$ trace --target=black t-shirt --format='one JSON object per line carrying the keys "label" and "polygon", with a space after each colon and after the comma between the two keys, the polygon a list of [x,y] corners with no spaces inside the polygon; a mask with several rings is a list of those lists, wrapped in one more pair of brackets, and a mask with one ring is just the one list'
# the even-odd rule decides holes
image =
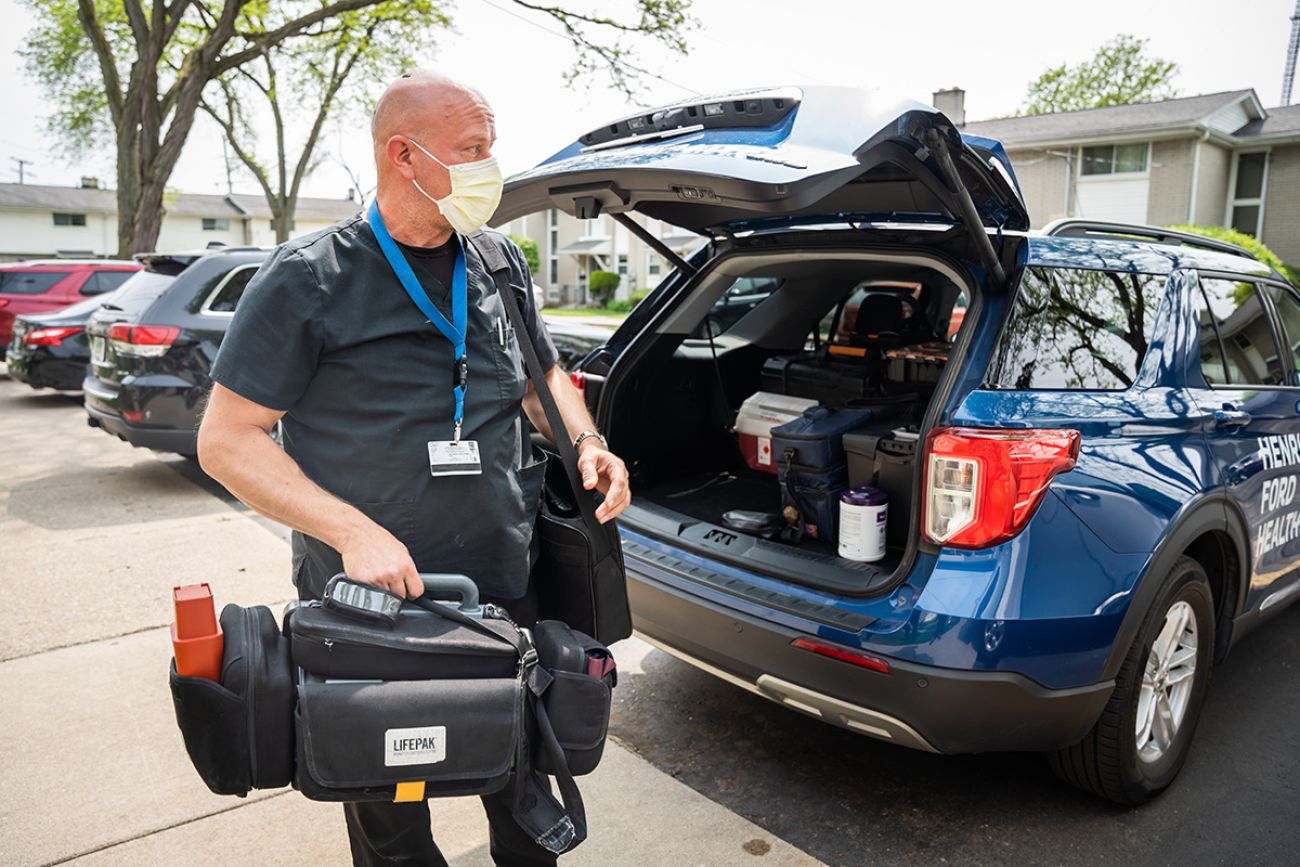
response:
{"label": "black t-shirt", "polygon": [[[486,594],[509,598],[522,595],[527,579],[528,551],[543,472],[521,420],[521,402],[527,382],[522,356],[491,277],[477,253],[466,243],[468,380],[462,437],[478,443],[483,472],[480,476],[430,476],[427,443],[453,437],[452,345],[427,321],[402,288],[365,220],[360,215],[279,247],[248,284],[213,367],[212,378],[248,400],[282,411],[285,448],[311,480],[358,508],[405,543],[422,571],[468,573]],[[531,276],[519,248],[497,233],[488,233],[510,262],[510,280],[543,366],[549,369],[559,358],[531,295]],[[408,258],[433,304],[450,320],[450,272],[461,243],[454,236],[447,249],[411,250]],[[317,540],[295,534],[295,579],[306,596],[317,592],[339,566],[338,554]]]}
{"label": "black t-shirt", "polygon": [[431,276],[443,287],[451,287],[457,254],[460,248],[458,238],[454,235],[438,247],[427,248],[411,246],[398,242],[398,245],[412,265],[417,268],[423,268],[427,275]]}

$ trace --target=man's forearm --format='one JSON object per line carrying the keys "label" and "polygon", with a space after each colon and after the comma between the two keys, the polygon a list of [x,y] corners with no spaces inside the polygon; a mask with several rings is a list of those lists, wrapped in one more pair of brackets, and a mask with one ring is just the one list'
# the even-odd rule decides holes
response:
{"label": "man's forearm", "polygon": [[254,426],[235,431],[228,431],[219,440],[200,438],[200,453],[203,469],[248,507],[271,519],[319,539],[337,550],[346,548],[349,538],[361,530],[368,520],[360,511],[327,492],[307,477],[294,460],[263,431]]}
{"label": "man's forearm", "polygon": [[[583,397],[573,385],[566,371],[556,364],[547,374],[547,382],[554,396],[570,440],[584,430],[595,430],[596,426]],[[540,433],[550,441],[557,441],[531,382],[524,399],[525,413]]]}

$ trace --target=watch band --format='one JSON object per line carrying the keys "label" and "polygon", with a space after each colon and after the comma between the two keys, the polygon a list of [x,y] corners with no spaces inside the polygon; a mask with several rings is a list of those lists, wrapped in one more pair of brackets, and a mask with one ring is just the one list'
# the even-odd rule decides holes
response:
{"label": "watch band", "polygon": [[605,448],[609,448],[606,438],[599,433],[593,430],[584,430],[577,435],[573,442],[573,446],[576,451],[587,438],[597,438]]}

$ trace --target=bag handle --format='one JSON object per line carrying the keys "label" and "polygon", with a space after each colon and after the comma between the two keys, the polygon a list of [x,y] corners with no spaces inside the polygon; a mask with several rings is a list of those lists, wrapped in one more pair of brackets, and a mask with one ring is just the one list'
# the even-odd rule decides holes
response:
{"label": "bag handle", "polygon": [[578,456],[553,394],[546,380],[544,371],[515,296],[508,281],[509,265],[499,247],[482,229],[465,237],[487,265],[524,356],[525,364],[544,411],[583,520],[588,529],[595,559],[599,562],[612,553],[607,532],[596,517],[595,490],[588,491],[583,485],[578,468]]}

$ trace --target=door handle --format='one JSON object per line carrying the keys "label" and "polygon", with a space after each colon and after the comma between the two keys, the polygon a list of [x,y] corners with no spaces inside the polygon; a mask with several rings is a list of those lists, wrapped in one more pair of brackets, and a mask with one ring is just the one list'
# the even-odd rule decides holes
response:
{"label": "door handle", "polygon": [[1221,430],[1241,428],[1249,424],[1252,420],[1251,414],[1244,411],[1232,409],[1221,409],[1215,411],[1214,415],[1216,428]]}

